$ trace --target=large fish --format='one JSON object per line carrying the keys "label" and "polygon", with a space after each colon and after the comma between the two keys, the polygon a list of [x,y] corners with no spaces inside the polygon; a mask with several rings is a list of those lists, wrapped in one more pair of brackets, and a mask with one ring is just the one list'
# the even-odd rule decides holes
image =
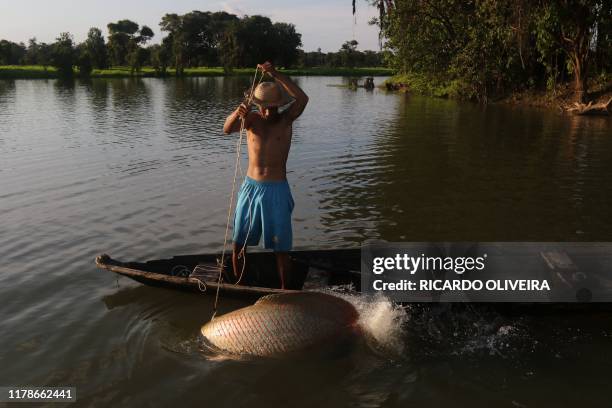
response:
{"label": "large fish", "polygon": [[337,339],[344,338],[354,332],[357,326],[358,314],[355,308],[348,302],[338,297],[318,292],[299,292],[267,296],[258,300],[254,305],[239,309],[216,318],[201,328],[201,333],[208,342],[221,351],[233,354],[267,357],[289,353]]}

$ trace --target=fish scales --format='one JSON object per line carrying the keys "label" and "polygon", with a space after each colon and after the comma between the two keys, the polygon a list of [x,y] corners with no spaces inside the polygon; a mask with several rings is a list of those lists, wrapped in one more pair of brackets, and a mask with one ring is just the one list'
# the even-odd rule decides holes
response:
{"label": "fish scales", "polygon": [[228,353],[258,356],[271,356],[304,349],[340,335],[347,334],[355,328],[358,315],[354,307],[343,299],[327,294],[315,292],[296,293],[266,296],[252,305],[216,318],[202,327],[201,333],[214,347]]}

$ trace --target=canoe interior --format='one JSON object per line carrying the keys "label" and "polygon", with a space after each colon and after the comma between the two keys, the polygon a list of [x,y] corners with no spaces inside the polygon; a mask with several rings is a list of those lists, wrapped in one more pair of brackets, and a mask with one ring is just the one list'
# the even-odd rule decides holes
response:
{"label": "canoe interior", "polygon": [[[131,278],[145,284],[191,290],[198,289],[197,281],[192,278],[196,277],[210,287],[215,287],[218,277],[220,254],[201,254],[177,256],[167,259],[153,260],[145,262],[122,262],[108,257],[97,260],[98,266]],[[295,251],[291,252],[292,268],[286,288],[296,290],[322,288],[340,285],[351,285],[359,292],[361,283],[360,274],[360,248],[355,249],[346,249]],[[246,259],[246,265],[240,285],[229,285],[227,277],[233,274],[231,255],[226,255],[223,289],[233,292],[264,294],[261,290],[280,288],[280,281],[277,269],[275,255],[271,252],[248,252]],[[275,293],[279,290],[273,290],[269,293]]]}

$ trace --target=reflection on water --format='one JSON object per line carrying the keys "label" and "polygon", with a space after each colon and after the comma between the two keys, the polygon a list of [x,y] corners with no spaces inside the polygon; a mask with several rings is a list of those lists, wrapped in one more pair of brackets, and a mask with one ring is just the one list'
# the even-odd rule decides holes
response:
{"label": "reflection on water", "polygon": [[[303,406],[331,406],[480,405],[485,406],[604,405],[601,389],[609,382],[610,315],[519,318],[480,308],[409,308],[404,316],[378,328],[382,339],[401,343],[401,354],[388,355],[365,341],[341,356],[301,361],[210,361],[200,351],[196,333],[212,312],[211,299],[136,285],[93,267],[93,256],[104,251],[120,259],[160,258],[183,253],[220,251],[235,153],[235,137],[222,134],[223,119],[241,100],[250,78],[172,78],[74,81],[36,80],[0,81],[0,297],[1,362],[0,384],[76,385],[81,405],[169,405],[179,394],[184,405],[254,406],[286,403],[289,399]],[[294,236],[297,247],[351,247],[366,239],[403,240],[539,240],[612,241],[612,125],[609,118],[564,117],[555,113],[495,106],[484,107],[441,100],[327,86],[344,81],[334,77],[297,77],[310,97],[309,106],[295,126],[288,175],[295,199]],[[370,324],[376,313],[388,316],[387,305],[367,307]],[[244,303],[222,299],[223,312],[239,307]],[[575,385],[573,390],[557,387],[568,381]],[[541,390],[556,388],[554,396]]]}

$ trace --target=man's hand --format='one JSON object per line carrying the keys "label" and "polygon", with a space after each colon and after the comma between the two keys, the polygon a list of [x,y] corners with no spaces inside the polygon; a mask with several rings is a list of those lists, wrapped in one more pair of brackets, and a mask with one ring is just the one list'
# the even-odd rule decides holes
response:
{"label": "man's hand", "polygon": [[237,113],[238,115],[241,119],[245,119],[248,113],[249,113],[249,109],[245,103],[241,103],[237,109]]}
{"label": "man's hand", "polygon": [[260,68],[264,73],[268,73],[269,75],[273,77],[275,76],[277,72],[275,68],[271,62],[267,61],[262,64],[258,64],[258,68]]}
{"label": "man's hand", "polygon": [[241,121],[239,118],[243,120],[245,129],[249,129],[251,120],[249,120],[250,107],[246,103],[241,103],[238,108],[227,117],[223,129],[224,133],[229,134],[234,132],[238,132],[241,128]]}
{"label": "man's hand", "polygon": [[299,86],[298,86],[285,75],[277,71],[269,60],[264,63],[257,66],[265,73],[267,73],[274,78],[276,82],[281,84],[288,94],[292,96],[295,100],[291,105],[291,106],[284,111],[283,115],[292,121],[296,119],[300,116],[308,102],[308,97]]}

